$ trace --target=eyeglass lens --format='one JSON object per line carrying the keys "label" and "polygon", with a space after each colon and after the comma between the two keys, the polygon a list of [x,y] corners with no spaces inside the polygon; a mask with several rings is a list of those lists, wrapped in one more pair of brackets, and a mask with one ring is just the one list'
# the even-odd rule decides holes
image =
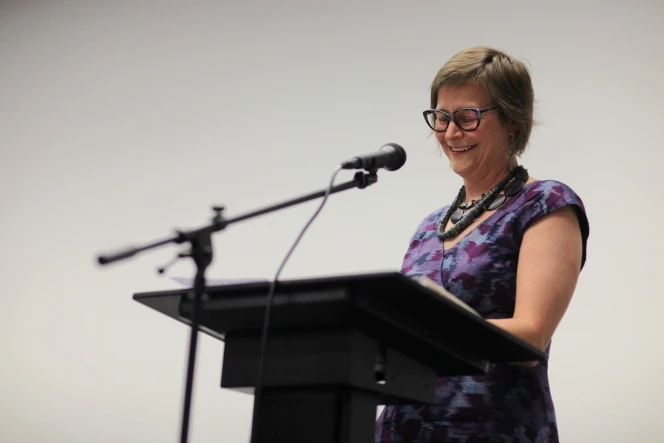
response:
{"label": "eyeglass lens", "polygon": [[[478,125],[479,118],[478,113],[474,110],[469,110],[459,109],[452,114],[456,125],[465,130],[474,130]],[[427,117],[429,125],[436,131],[441,131],[447,129],[450,120],[450,116],[440,111],[435,111],[430,113]]]}

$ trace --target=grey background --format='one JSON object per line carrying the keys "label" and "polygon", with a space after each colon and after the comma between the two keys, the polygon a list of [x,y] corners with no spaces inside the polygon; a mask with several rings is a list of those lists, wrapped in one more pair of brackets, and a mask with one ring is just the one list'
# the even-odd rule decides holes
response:
{"label": "grey background", "polygon": [[[553,341],[550,376],[563,442],[658,441],[664,429],[661,419],[662,325],[661,267],[662,171],[661,143],[664,54],[663,2],[659,1],[587,2],[510,2],[247,1],[52,1],[0,2],[0,221],[0,268],[3,290],[0,305],[0,439],[9,442],[162,442],[178,440],[186,358],[188,328],[131,301],[132,292],[177,287],[154,271],[177,251],[171,246],[101,270],[94,264],[94,255],[125,245],[150,241],[207,222],[212,204],[225,204],[229,216],[325,187],[333,168],[342,160],[396,141],[408,150],[408,163],[398,172],[381,172],[377,186],[333,196],[285,268],[283,278],[398,269],[409,237],[425,214],[451,201],[461,183],[438,152],[420,114],[428,105],[428,86],[440,66],[457,51],[473,45],[492,45],[528,62],[536,88],[538,125],[522,162],[535,177],[563,180],[579,193],[586,204],[591,226],[588,259],[571,306]],[[215,237],[216,258],[207,276],[214,278],[269,278],[317,204],[311,203],[236,225]],[[251,397],[219,389],[223,345],[208,337],[201,337],[190,441],[247,441],[251,417]],[[185,261],[171,269],[169,276],[191,277],[193,266]]]}

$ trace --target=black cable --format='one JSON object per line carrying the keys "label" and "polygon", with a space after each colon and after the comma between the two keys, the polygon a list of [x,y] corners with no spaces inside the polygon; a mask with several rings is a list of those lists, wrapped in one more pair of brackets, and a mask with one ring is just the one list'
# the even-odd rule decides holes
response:
{"label": "black cable", "polygon": [[329,184],[322,201],[318,208],[310,219],[303,228],[288,252],[282,261],[273,279],[269,288],[266,304],[260,348],[257,378],[254,394],[253,421],[250,442],[255,443],[257,418],[259,406],[262,396],[263,372],[265,364],[265,356],[270,319],[271,309],[274,293],[278,279],[288,260],[299,243],[306,231],[321,211],[327,200],[333,187],[337,174],[343,169],[340,164],[333,173]]}

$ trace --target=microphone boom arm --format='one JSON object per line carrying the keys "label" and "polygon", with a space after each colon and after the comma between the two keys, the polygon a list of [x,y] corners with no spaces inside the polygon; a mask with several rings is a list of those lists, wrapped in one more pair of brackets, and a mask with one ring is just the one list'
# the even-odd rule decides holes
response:
{"label": "microphone boom arm", "polygon": [[[176,231],[178,235],[138,247],[131,247],[116,253],[98,256],[98,263],[104,265],[132,257],[141,252],[171,243],[179,244],[192,241],[202,235],[209,234],[225,229],[228,225],[286,208],[318,198],[323,197],[328,190],[324,189],[263,208],[228,219],[222,218],[223,207],[213,207],[216,213],[209,225],[187,232]],[[377,182],[376,170],[367,172],[357,172],[353,180],[333,186],[330,192],[331,194],[354,188],[363,189]]]}

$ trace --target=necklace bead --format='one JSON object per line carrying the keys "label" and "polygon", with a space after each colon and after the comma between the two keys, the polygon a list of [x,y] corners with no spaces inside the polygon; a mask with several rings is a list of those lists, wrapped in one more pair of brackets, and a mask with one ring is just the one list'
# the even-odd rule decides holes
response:
{"label": "necklace bead", "polygon": [[[457,195],[452,203],[448,208],[443,218],[439,221],[437,229],[437,235],[441,241],[454,237],[464,230],[486,210],[493,210],[498,208],[506,201],[507,197],[514,195],[521,189],[528,178],[528,172],[522,165],[514,169],[490,191],[481,195],[482,196],[478,199],[465,204],[465,186],[461,187]],[[449,230],[445,231],[445,227],[451,218],[453,225]]]}

